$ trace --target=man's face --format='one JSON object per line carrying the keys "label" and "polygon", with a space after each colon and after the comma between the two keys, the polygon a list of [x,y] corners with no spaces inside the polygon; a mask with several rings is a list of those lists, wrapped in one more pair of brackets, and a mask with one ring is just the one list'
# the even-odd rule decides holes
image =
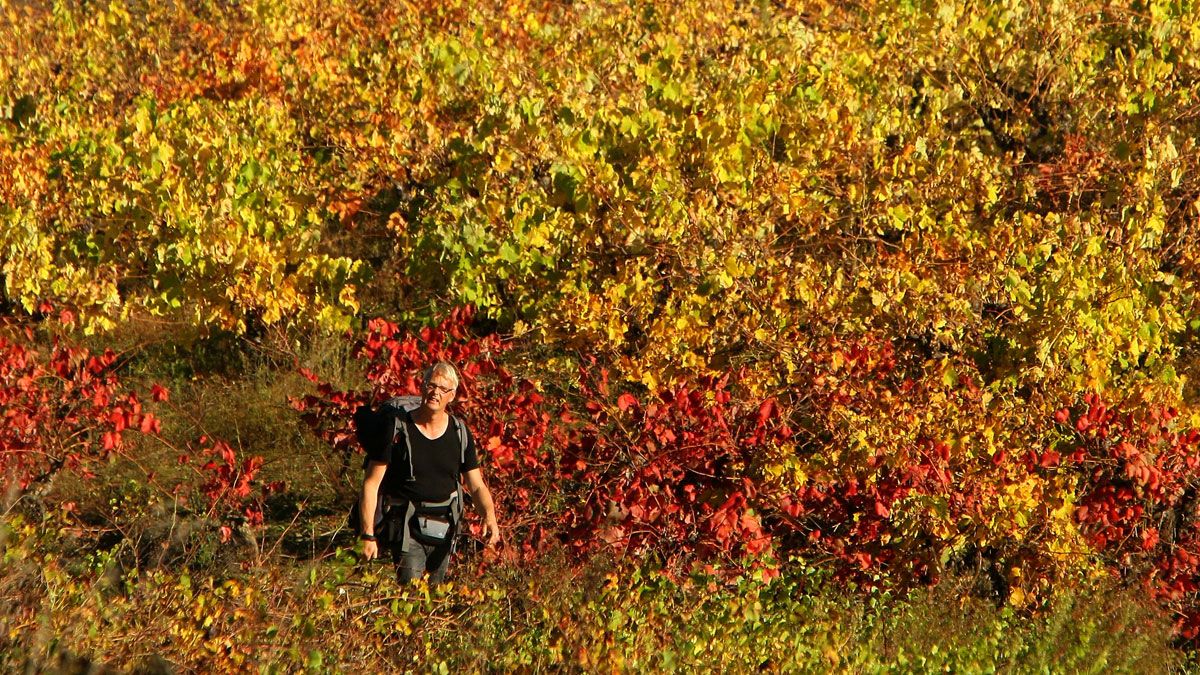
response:
{"label": "man's face", "polygon": [[455,398],[455,389],[452,382],[443,375],[434,375],[424,386],[422,396],[423,404],[433,412],[443,411]]}

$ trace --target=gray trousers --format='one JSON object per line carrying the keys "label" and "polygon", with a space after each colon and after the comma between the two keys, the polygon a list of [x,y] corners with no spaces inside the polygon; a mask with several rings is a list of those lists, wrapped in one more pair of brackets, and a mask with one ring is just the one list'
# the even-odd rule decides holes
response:
{"label": "gray trousers", "polygon": [[453,548],[453,538],[445,543],[435,546],[423,544],[408,536],[406,544],[396,543],[392,549],[392,555],[396,568],[398,581],[403,585],[423,576],[427,571],[429,574],[429,585],[440,585],[444,580]]}
{"label": "gray trousers", "polygon": [[392,541],[391,554],[396,570],[398,583],[405,584],[422,577],[428,571],[430,585],[440,585],[444,580],[450,558],[454,548],[454,535],[441,544],[431,545],[420,543],[408,532],[409,525],[404,518],[407,508],[406,502],[388,506],[384,512],[384,520]]}

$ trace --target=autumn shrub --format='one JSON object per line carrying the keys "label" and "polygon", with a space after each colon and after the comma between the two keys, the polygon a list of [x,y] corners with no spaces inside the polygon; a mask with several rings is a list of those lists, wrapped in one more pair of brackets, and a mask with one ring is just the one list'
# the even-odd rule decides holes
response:
{"label": "autumn shrub", "polygon": [[[263,525],[265,500],[282,490],[283,482],[262,480],[263,458],[232,448],[229,443],[198,430],[178,428],[169,389],[154,381],[146,382],[150,400],[144,404],[135,387],[124,381],[121,367],[126,359],[109,348],[97,355],[65,338],[44,336],[34,325],[15,322],[6,325],[0,341],[0,399],[4,404],[5,423],[0,434],[0,462],[5,482],[4,511],[36,519],[42,514],[56,514],[74,519],[59,541],[47,540],[47,554],[70,554],[77,546],[111,552],[126,570],[169,563],[176,565],[231,558],[209,534],[227,542],[237,529],[241,538],[253,544]],[[270,422],[271,414],[255,417]]]}
{"label": "autumn shrub", "polygon": [[[117,371],[118,355],[110,350],[96,354],[57,340],[47,345],[39,345],[31,328],[23,330],[0,326],[4,331],[0,336],[0,402],[3,406],[3,424],[0,428],[0,471],[6,485],[14,485],[21,491],[46,491],[58,475],[66,469],[88,477],[99,464],[125,452],[128,446],[126,437],[135,434],[157,435],[161,430],[161,423],[154,413],[143,408],[141,397],[122,382]],[[155,384],[151,395],[156,401],[166,396],[166,390]]]}
{"label": "autumn shrub", "polygon": [[[365,300],[367,314],[429,319],[451,305],[470,304],[507,326],[564,349],[588,348],[647,386],[748,364],[761,366],[763,391],[807,386],[793,376],[830,338],[882,332],[932,354],[981,359],[988,384],[1046,389],[1048,401],[1096,387],[1127,387],[1146,377],[1176,384],[1193,294],[1190,145],[1194,14],[1168,3],[1140,13],[1122,4],[946,2],[932,9],[900,4],[865,9],[822,1],[784,6],[686,2],[660,7],[456,2],[427,7],[366,3],[282,3],[270,8],[118,5],[94,12],[23,4],[3,10],[3,197],[2,258],[7,304],[31,310],[48,298],[72,307],[95,328],[142,310],[242,332],[287,322],[344,327]],[[572,68],[547,68],[570,53]]]}

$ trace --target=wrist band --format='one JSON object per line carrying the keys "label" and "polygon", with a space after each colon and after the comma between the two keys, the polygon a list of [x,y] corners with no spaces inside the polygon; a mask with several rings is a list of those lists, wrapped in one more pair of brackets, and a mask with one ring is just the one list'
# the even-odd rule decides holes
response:
{"label": "wrist band", "polygon": [[360,539],[364,541],[375,541],[378,539],[372,534],[364,534],[366,533],[360,535]]}

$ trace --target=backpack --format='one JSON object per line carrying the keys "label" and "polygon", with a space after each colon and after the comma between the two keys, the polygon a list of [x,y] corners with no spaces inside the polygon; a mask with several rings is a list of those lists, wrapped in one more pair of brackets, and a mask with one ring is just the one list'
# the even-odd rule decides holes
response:
{"label": "backpack", "polygon": [[[408,469],[404,481],[415,481],[412,460],[411,442],[408,435],[406,422],[411,419],[411,412],[420,407],[422,400],[420,396],[407,395],[391,398],[375,409],[365,405],[357,408],[353,416],[355,435],[367,454],[363,461],[363,470],[367,470],[370,455],[394,443],[397,437],[403,437],[403,447],[394,448],[389,471],[393,465]],[[384,523],[386,497],[381,492],[377,498],[374,533],[381,543],[389,544],[399,540],[408,533],[408,527],[400,528],[391,523]],[[446,503],[437,505],[440,514],[443,508],[452,525],[456,525],[462,514],[463,499],[461,483],[456,480],[458,487],[454,496]],[[455,415],[450,415],[450,423],[458,437],[460,448],[460,467],[465,461],[465,452],[467,444],[467,432],[465,424]],[[360,501],[356,499],[348,516],[348,527],[356,536],[361,534]],[[415,511],[423,508],[409,503],[405,520],[412,520]],[[435,543],[430,540],[422,543]]]}

